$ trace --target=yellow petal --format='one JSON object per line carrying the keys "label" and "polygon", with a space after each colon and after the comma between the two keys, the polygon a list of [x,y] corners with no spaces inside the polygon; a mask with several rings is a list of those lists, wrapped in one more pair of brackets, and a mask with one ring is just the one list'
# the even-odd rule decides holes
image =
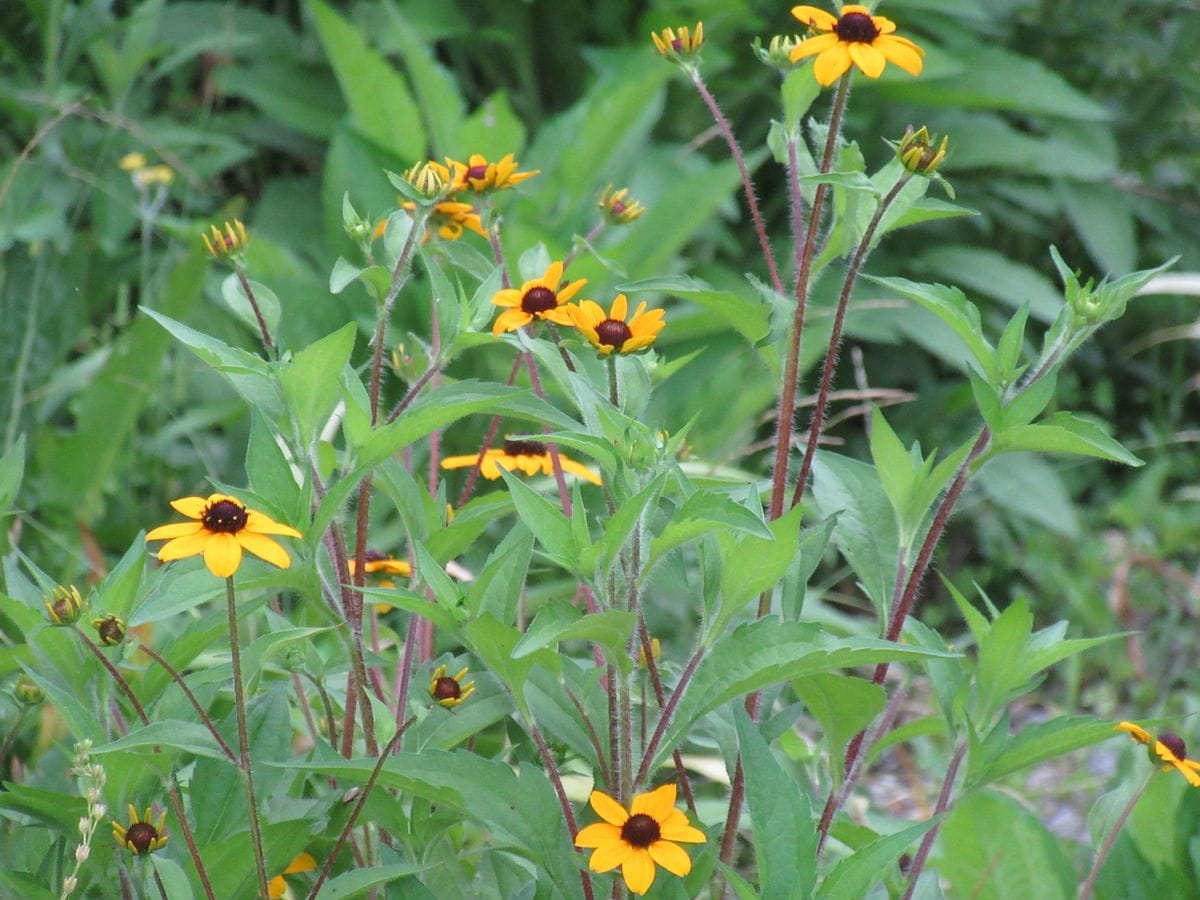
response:
{"label": "yellow petal", "polygon": [[675,875],[681,877],[685,876],[691,871],[691,860],[687,852],[677,845],[665,840],[657,840],[647,848],[649,854],[653,861]]}
{"label": "yellow petal", "polygon": [[163,563],[186,558],[203,553],[212,535],[202,530],[194,534],[173,539],[158,550],[157,558]]}
{"label": "yellow petal", "polygon": [[244,530],[234,537],[244,549],[266,561],[280,568],[285,569],[290,567],[290,556],[277,542],[267,536]]}
{"label": "yellow petal", "polygon": [[607,822],[598,822],[580,829],[575,838],[575,846],[582,848],[595,848],[605,846],[612,843],[621,841],[620,834],[620,829],[616,826]]}
{"label": "yellow petal", "polygon": [[554,261],[548,266],[540,280],[553,291],[557,291],[564,269],[562,261]]}
{"label": "yellow petal", "polygon": [[868,44],[856,42],[851,42],[847,46],[850,57],[862,72],[871,78],[879,78],[886,66],[886,59],[882,53],[874,47]]}
{"label": "yellow petal", "polygon": [[668,820],[675,811],[674,807],[677,793],[676,785],[672,782],[668,782],[653,791],[635,796],[631,808],[631,815],[646,814],[660,823]]}
{"label": "yellow petal", "polygon": [[791,51],[789,58],[792,63],[804,58],[818,54],[838,44],[840,39],[833,33],[818,36],[804,40]]}
{"label": "yellow petal", "polygon": [[814,64],[814,75],[822,86],[828,87],[833,84],[849,70],[851,63],[851,57],[846,44],[838,42],[818,56]]}
{"label": "yellow petal", "polygon": [[242,557],[242,548],[238,541],[233,535],[223,533],[209,536],[204,548],[204,557],[206,566],[215,575],[222,578],[231,576],[238,570]]}
{"label": "yellow petal", "polygon": [[622,875],[630,891],[639,895],[644,894],[652,885],[655,875],[655,864],[646,849],[635,849],[622,865]]}
{"label": "yellow petal", "polygon": [[601,791],[593,790],[589,798],[589,802],[593,809],[605,822],[618,827],[623,826],[631,816],[623,806],[614,799]]}
{"label": "yellow petal", "polygon": [[703,832],[687,823],[686,817],[681,812],[679,817],[660,824],[660,835],[663,840],[687,843],[704,843],[708,840]]}
{"label": "yellow petal", "polygon": [[171,501],[171,506],[177,511],[186,516],[193,519],[199,519],[207,505],[207,501],[203,498],[193,496]]}
{"label": "yellow petal", "polygon": [[625,322],[628,311],[628,302],[625,294],[618,294],[615,298],[612,304],[610,314],[610,319]]}
{"label": "yellow petal", "polygon": [[518,308],[512,308],[500,314],[493,324],[493,336],[498,336],[502,333],[516,330],[532,322],[532,315]]}
{"label": "yellow petal", "polygon": [[566,327],[570,327],[573,323],[569,313],[565,307],[557,307],[537,314],[539,318],[547,320]]}
{"label": "yellow petal", "polygon": [[1171,762],[1177,770],[1182,773],[1190,785],[1194,787],[1200,787],[1200,774],[1185,765],[1181,761],[1176,758],[1172,758]]}
{"label": "yellow petal", "polygon": [[441,467],[445,469],[452,469],[468,467],[473,467],[479,458],[478,452],[473,454],[448,457],[441,461]]}
{"label": "yellow petal", "polygon": [[922,72],[923,68],[922,50],[911,42],[899,37],[885,37],[876,40],[875,45],[886,59],[910,74],[916,76]]}
{"label": "yellow petal", "polygon": [[148,533],[145,539],[148,541],[172,539],[186,536],[204,531],[202,524],[198,522],[186,522],[184,523],[175,523],[157,527]]}
{"label": "yellow petal", "polygon": [[522,292],[511,288],[501,290],[492,296],[491,302],[495,305],[503,307],[515,307],[520,304],[522,297]]}
{"label": "yellow petal", "polygon": [[839,19],[827,11],[813,6],[801,5],[792,8],[791,14],[803,24],[825,31],[832,31]]}
{"label": "yellow petal", "polygon": [[896,29],[895,23],[891,20],[882,16],[872,16],[872,23],[880,35],[885,35],[893,33]]}
{"label": "yellow petal", "polygon": [[1134,723],[1126,721],[1121,721],[1115,727],[1116,729],[1128,733],[1132,739],[1141,744],[1148,744],[1150,740],[1150,736],[1148,732]]}
{"label": "yellow petal", "polygon": [[279,900],[287,893],[287,885],[285,880],[282,875],[278,875],[269,880],[268,885],[268,897],[272,900]]}
{"label": "yellow petal", "polygon": [[568,458],[560,454],[560,463],[564,472],[568,472],[584,479],[595,485],[599,485],[602,483],[601,476],[588,467],[574,460]]}
{"label": "yellow petal", "polygon": [[589,859],[589,868],[596,872],[606,872],[625,863],[635,851],[633,847],[618,837],[615,841],[608,842],[597,847]]}
{"label": "yellow petal", "polygon": [[587,284],[587,279],[578,279],[565,286],[561,290],[557,290],[557,284],[552,289],[556,290],[558,304],[561,305],[567,302]]}
{"label": "yellow petal", "polygon": [[260,534],[280,535],[298,538],[302,537],[301,533],[292,527],[276,522],[264,514],[254,510],[247,510],[247,521],[244,530]]}

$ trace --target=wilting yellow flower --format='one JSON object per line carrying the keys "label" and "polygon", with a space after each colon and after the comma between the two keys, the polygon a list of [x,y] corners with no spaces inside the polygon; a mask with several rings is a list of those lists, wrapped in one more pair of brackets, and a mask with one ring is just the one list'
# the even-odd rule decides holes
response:
{"label": "wilting yellow flower", "polygon": [[289,864],[282,874],[274,877],[268,882],[268,897],[272,900],[281,900],[288,892],[288,886],[284,876],[316,870],[317,866],[316,859],[306,852],[302,852]]}
{"label": "wilting yellow flower", "polygon": [[560,286],[564,268],[562,262],[556,261],[549,265],[542,277],[524,282],[520,289],[509,288],[498,291],[490,300],[494,305],[506,308],[493,323],[493,336],[528,325],[534,318],[545,319],[560,325],[569,326],[573,323],[565,305],[587,282],[585,278]]}
{"label": "wilting yellow flower", "polygon": [[652,32],[651,36],[657,52],[663,57],[675,62],[688,62],[696,57],[704,42],[703,22],[698,22],[692,33],[687,26],[680,26],[678,30],[668,27],[659,32]]}
{"label": "wilting yellow flower", "polygon": [[[538,441],[505,439],[502,448],[489,448],[483,455],[480,472],[486,479],[493,480],[500,478],[500,468],[509,471],[518,470],[527,475],[543,474],[548,476],[553,474],[553,463],[546,444]],[[600,475],[589,468],[559,452],[558,457],[563,471],[572,473],[596,485],[602,484]],[[442,468],[451,469],[473,467],[479,458],[478,453],[445,458],[441,464]]]}
{"label": "wilting yellow flower", "polygon": [[147,534],[146,540],[168,540],[158,553],[158,560],[167,562],[202,554],[209,571],[219,577],[231,577],[240,566],[243,549],[280,568],[289,568],[291,560],[286,551],[267,535],[279,535],[300,538],[301,534],[293,528],[276,522],[261,512],[247,508],[241,502],[230,496],[214,493],[207,498],[189,497],[173,501],[170,505],[180,513],[196,521],[159,526]]}
{"label": "wilting yellow flower", "polygon": [[691,825],[683,812],[675,808],[676,785],[668,783],[651,792],[636,795],[629,811],[613,798],[595,789],[590,796],[590,805],[604,821],[587,826],[579,831],[574,841],[577,847],[594,849],[588,865],[595,872],[605,872],[620,866],[628,889],[639,896],[649,890],[655,878],[657,864],[678,877],[686,876],[691,870],[691,860],[686,851],[674,842],[703,843],[707,840],[703,832]]}
{"label": "wilting yellow flower", "polygon": [[1200,761],[1187,759],[1185,742],[1177,734],[1165,732],[1155,737],[1133,722],[1121,721],[1114,728],[1126,732],[1136,742],[1147,746],[1151,761],[1157,764],[1161,763],[1162,771],[1169,771],[1172,767],[1179,771],[1192,787],[1200,787]]}
{"label": "wilting yellow flower", "polygon": [[793,62],[815,55],[814,74],[821,86],[830,86],[854,65],[870,78],[880,77],[888,61],[915,76],[922,72],[924,50],[910,40],[894,35],[896,24],[883,16],[872,16],[866,5],[843,5],[838,17],[817,7],[802,5],[791,10],[793,16],[814,30],[825,33],[807,39],[792,50],[790,58]]}
{"label": "wilting yellow flower", "polygon": [[447,666],[443,663],[433,673],[429,687],[430,697],[439,705],[446,708],[452,708],[464,702],[475,690],[475,681],[470,681],[463,685],[462,680],[467,674],[469,670],[465,667],[452,677],[447,675]]}
{"label": "wilting yellow flower", "polygon": [[897,156],[906,169],[915,174],[930,176],[939,168],[946,156],[948,145],[948,136],[943,136],[939,146],[934,146],[937,142],[936,136],[931,138],[927,128],[923,126],[915,131],[909,126],[897,147]]}
{"label": "wilting yellow flower", "polygon": [[147,162],[145,155],[139,152],[132,152],[122,156],[118,163],[119,168],[124,171],[131,172],[146,168]]}
{"label": "wilting yellow flower", "polygon": [[44,604],[52,624],[59,626],[66,626],[73,625],[79,619],[83,604],[83,600],[78,590],[74,585],[68,586],[59,585],[55,587],[51,593],[44,598]]}
{"label": "wilting yellow flower", "polygon": [[115,820],[112,821],[114,839],[137,856],[156,851],[167,844],[169,837],[165,830],[166,813],[161,811],[156,822],[152,823],[153,810],[147,807],[143,818],[139,819],[138,813],[132,803],[128,807],[130,822],[128,828]]}
{"label": "wilting yellow flower", "polygon": [[120,618],[111,614],[105,617],[93,619],[90,623],[97,632],[101,644],[105,646],[114,646],[119,644],[124,640],[126,632],[126,623]]}
{"label": "wilting yellow flower", "polygon": [[215,225],[211,225],[211,241],[208,234],[202,234],[202,239],[209,255],[215,258],[223,258],[241,253],[248,243],[249,237],[244,224],[239,220],[224,222],[225,231],[223,232]]}
{"label": "wilting yellow flower", "polygon": [[454,190],[471,190],[477,193],[510,188],[540,173],[540,170],[517,172],[518,166],[513,154],[509,153],[496,162],[489,162],[486,157],[480,154],[471,154],[466,163],[447,158],[446,163],[453,171],[452,181]]}
{"label": "wilting yellow flower", "polygon": [[612,185],[608,185],[604,190],[599,199],[598,204],[606,220],[613,224],[629,224],[641,216],[645,211],[645,207],[637,200],[629,196],[629,188],[624,188],[614,191]]}
{"label": "wilting yellow flower", "polygon": [[663,309],[646,310],[646,302],[641,302],[632,317],[627,322],[628,306],[626,295],[620,294],[614,299],[609,314],[593,301],[585,300],[568,308],[573,324],[605,356],[615,352],[626,354],[645,349],[652,345],[657,335],[665,326]]}

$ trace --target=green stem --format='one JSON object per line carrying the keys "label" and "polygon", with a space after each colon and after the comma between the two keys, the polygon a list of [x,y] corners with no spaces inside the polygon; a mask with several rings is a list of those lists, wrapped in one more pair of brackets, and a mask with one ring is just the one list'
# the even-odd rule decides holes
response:
{"label": "green stem", "polygon": [[268,354],[273,356],[275,352],[275,346],[271,338],[265,319],[262,314],[252,288],[241,265],[235,265],[235,273],[253,311],[264,347]]}
{"label": "green stem", "polygon": [[607,360],[609,391],[609,398],[612,405],[619,410],[620,409],[618,380],[616,368],[616,359],[614,355],[610,355]]}
{"label": "green stem", "polygon": [[226,580],[226,593],[235,704],[237,717],[241,772],[246,793],[253,849],[259,884],[260,898],[269,897],[268,881],[263,850],[261,831],[254,791],[250,757],[244,690],[241,665],[235,592],[233,579],[230,575]]}

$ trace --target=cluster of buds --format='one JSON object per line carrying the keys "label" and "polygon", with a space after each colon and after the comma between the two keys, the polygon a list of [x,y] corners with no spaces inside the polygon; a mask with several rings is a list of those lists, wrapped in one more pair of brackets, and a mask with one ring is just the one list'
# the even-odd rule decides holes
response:
{"label": "cluster of buds", "polygon": [[691,64],[698,56],[704,41],[703,22],[699,22],[691,32],[687,26],[681,26],[676,29],[668,27],[651,35],[656,51],[669,61],[681,64]]}
{"label": "cluster of buds", "polygon": [[636,199],[629,196],[629,188],[614,190],[612,185],[608,185],[601,194],[598,203],[604,217],[610,224],[619,225],[629,224],[639,218],[645,211],[645,207]]}
{"label": "cluster of buds", "polygon": [[909,126],[896,148],[898,158],[907,171],[916,175],[931,176],[936,172],[946,157],[949,139],[947,135],[942,136],[939,144],[936,136],[931,137],[925,125],[915,130]]}
{"label": "cluster of buds", "polygon": [[60,900],[64,900],[78,887],[78,874],[84,862],[88,860],[95,830],[108,811],[102,799],[106,776],[104,767],[90,760],[91,740],[84,740],[75,744],[71,774],[77,778],[80,791],[86,802],[86,814],[77,821],[81,839],[75,850],[75,864],[71,873],[64,878]]}
{"label": "cluster of buds", "polygon": [[51,623],[57,626],[70,626],[75,624],[80,616],[84,602],[76,586],[64,586],[60,585],[44,598],[44,604]]}
{"label": "cluster of buds", "polygon": [[204,245],[209,255],[215,259],[237,257],[242,255],[249,241],[249,236],[243,223],[237,219],[224,222],[224,232],[214,224],[210,226],[210,234],[201,234]]}
{"label": "cluster of buds", "polygon": [[129,173],[134,186],[141,192],[146,192],[152,187],[166,187],[174,181],[174,171],[166,164],[149,165],[144,154],[137,152],[127,154],[120,159],[118,163],[119,168]]}

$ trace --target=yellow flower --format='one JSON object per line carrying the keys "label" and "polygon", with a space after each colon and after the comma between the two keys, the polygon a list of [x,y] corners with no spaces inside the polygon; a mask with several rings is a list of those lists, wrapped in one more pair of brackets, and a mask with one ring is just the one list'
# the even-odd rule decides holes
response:
{"label": "yellow flower", "polygon": [[[483,455],[480,472],[486,479],[493,480],[500,478],[500,468],[510,471],[516,469],[530,476],[541,474],[549,476],[553,474],[553,464],[546,444],[538,441],[505,439],[502,448],[489,448]],[[596,485],[602,484],[600,476],[591,469],[559,452],[558,456],[563,471],[572,473]],[[473,467],[479,458],[479,453],[449,457],[441,461],[442,468],[449,469]]]}
{"label": "yellow flower", "polygon": [[480,154],[471,154],[466,163],[446,158],[447,165],[454,170],[452,183],[455,190],[472,190],[477,193],[510,188],[540,173],[540,169],[518,173],[518,165],[511,152],[496,162],[489,162],[486,157]]}
{"label": "yellow flower", "polygon": [[118,163],[120,169],[127,172],[133,172],[147,167],[147,161],[145,155],[139,152],[132,152],[122,156]]}
{"label": "yellow flower", "polygon": [[418,192],[428,199],[433,199],[444,193],[451,180],[451,173],[448,167],[433,161],[428,161],[413,166],[403,173],[402,177],[407,182]]}
{"label": "yellow flower", "polygon": [[663,57],[675,62],[685,62],[690,61],[696,57],[704,42],[703,22],[698,22],[693,32],[689,32],[688,26],[680,26],[677,31],[669,27],[664,29],[660,32],[652,32],[651,36],[657,52]]}
{"label": "yellow flower", "polygon": [[289,864],[282,874],[274,877],[268,882],[268,897],[272,900],[279,900],[288,894],[288,886],[284,876],[316,870],[317,866],[316,859],[306,852],[302,852]]}
{"label": "yellow flower", "polygon": [[938,143],[936,136],[931,137],[925,125],[915,131],[909,125],[904,136],[896,147],[897,157],[909,172],[922,175],[932,175],[940,166],[946,157],[949,137],[942,136],[939,146],[933,146]]}
{"label": "yellow flower", "polygon": [[608,314],[595,302],[586,299],[567,309],[576,328],[605,356],[615,351],[624,354],[632,353],[651,347],[658,333],[665,327],[663,310],[657,309],[646,312],[646,302],[640,303],[633,316],[626,321],[628,314],[628,304],[626,295],[620,293],[614,300]]}
{"label": "yellow flower", "polygon": [[[412,574],[412,567],[408,562],[389,557],[380,551],[368,549],[365,554],[364,565],[365,574],[379,574],[394,575],[407,577]],[[394,588],[396,583],[389,578],[385,578],[378,581],[376,585],[381,588]],[[375,603],[376,612],[381,614],[389,611],[393,608],[391,604],[385,603]],[[356,571],[356,561],[353,557],[348,562],[349,573],[352,577]]]}
{"label": "yellow flower", "polygon": [[101,644],[105,646],[114,646],[119,644],[124,640],[126,633],[126,623],[120,618],[111,614],[105,617],[93,619],[90,623],[97,632]]}
{"label": "yellow flower", "polygon": [[132,803],[128,806],[130,822],[128,828],[115,820],[112,821],[114,839],[137,856],[156,851],[166,845],[170,836],[165,832],[166,813],[161,811],[155,824],[151,822],[153,814],[152,808],[147,808],[143,818],[139,819],[138,813]]}
{"label": "yellow flower", "polygon": [[557,261],[550,264],[541,278],[524,282],[520,289],[507,288],[499,291],[492,298],[491,302],[495,305],[506,308],[493,323],[493,336],[528,325],[534,318],[545,319],[563,326],[569,326],[573,323],[565,304],[587,283],[585,278],[560,286],[564,268],[562,262]]}
{"label": "yellow flower", "polygon": [[1161,771],[1169,771],[1173,767],[1182,774],[1191,786],[1200,788],[1200,761],[1187,759],[1185,742],[1175,733],[1165,732],[1155,737],[1133,722],[1121,721],[1114,727],[1129,734],[1132,740],[1148,747],[1152,763],[1163,763]]}
{"label": "yellow flower", "polygon": [[[435,231],[440,238],[447,240],[457,240],[463,233],[464,227],[487,239],[488,233],[483,226],[481,218],[472,204],[451,200],[435,203],[421,243],[426,243]],[[376,239],[381,238],[386,230],[387,218],[378,224],[374,235]],[[411,212],[415,211],[416,203],[404,202],[401,207]]]}
{"label": "yellow flower", "polygon": [[291,527],[277,523],[263,513],[246,507],[233,497],[215,493],[206,498],[190,497],[172,501],[172,507],[195,522],[167,524],[154,529],[146,535],[146,540],[168,540],[157,554],[159,561],[167,562],[203,554],[207,568],[218,577],[231,577],[241,564],[243,548],[272,564],[285,569],[290,566],[290,557],[284,549],[267,535],[279,535],[300,538],[301,534]]}
{"label": "yellow flower", "polygon": [[594,849],[588,865],[595,872],[605,872],[620,866],[628,889],[639,896],[649,890],[655,878],[656,864],[681,878],[691,871],[691,858],[676,842],[705,843],[707,838],[700,830],[690,825],[685,813],[675,808],[676,786],[670,782],[651,792],[636,795],[629,811],[608,795],[594,789],[590,796],[590,805],[604,821],[581,829],[574,840],[577,847]]}
{"label": "yellow flower", "polygon": [[202,239],[209,255],[215,258],[227,257],[241,253],[248,243],[249,237],[244,224],[239,220],[224,222],[225,231],[223,232],[215,225],[210,225],[212,239],[206,234],[202,234]]}
{"label": "yellow flower", "polygon": [[470,681],[463,685],[462,680],[467,674],[469,670],[465,667],[452,677],[446,674],[447,670],[446,664],[441,664],[433,673],[429,687],[430,697],[439,705],[446,708],[452,708],[464,702],[475,690],[475,681]]}
{"label": "yellow flower", "polygon": [[641,216],[645,211],[645,207],[637,200],[629,196],[629,188],[624,188],[614,191],[612,185],[608,185],[600,196],[598,204],[604,216],[610,223],[618,225],[629,224]]}
{"label": "yellow flower", "polygon": [[84,601],[75,585],[67,586],[58,585],[44,600],[44,604],[52,624],[59,626],[66,626],[73,625],[79,619]]}
{"label": "yellow flower", "polygon": [[159,164],[154,166],[138,169],[131,174],[136,186],[143,189],[157,185],[170,185],[174,179],[174,171],[168,166],[164,164]]}
{"label": "yellow flower", "polygon": [[914,76],[922,72],[924,50],[908,39],[894,35],[896,24],[884,17],[871,15],[868,7],[860,5],[843,5],[839,17],[816,7],[801,5],[791,10],[793,16],[810,28],[825,33],[807,39],[791,50],[791,62],[815,55],[814,74],[821,86],[830,86],[849,70],[852,64],[870,78],[878,78],[889,61]]}

